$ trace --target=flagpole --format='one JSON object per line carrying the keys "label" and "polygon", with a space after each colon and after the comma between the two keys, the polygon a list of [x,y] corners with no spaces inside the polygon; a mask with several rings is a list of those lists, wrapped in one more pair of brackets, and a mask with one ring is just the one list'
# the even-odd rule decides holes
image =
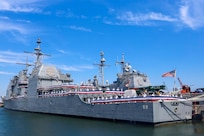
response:
{"label": "flagpole", "polygon": [[162,73],[162,77],[166,77],[171,76],[169,77],[174,77],[174,80],[173,91],[175,91],[176,79],[176,69],[173,70],[168,72],[167,72],[163,74]]}
{"label": "flagpole", "polygon": [[174,82],[174,86],[173,91],[175,91],[176,79],[176,69],[175,69]]}

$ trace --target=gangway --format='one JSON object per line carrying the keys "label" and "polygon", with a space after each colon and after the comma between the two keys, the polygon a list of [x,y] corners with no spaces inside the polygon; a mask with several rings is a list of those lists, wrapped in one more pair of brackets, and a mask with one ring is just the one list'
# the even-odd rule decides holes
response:
{"label": "gangway", "polygon": [[201,94],[200,94],[196,96],[188,98],[188,100],[192,101],[193,102],[204,101],[204,93],[203,93]]}

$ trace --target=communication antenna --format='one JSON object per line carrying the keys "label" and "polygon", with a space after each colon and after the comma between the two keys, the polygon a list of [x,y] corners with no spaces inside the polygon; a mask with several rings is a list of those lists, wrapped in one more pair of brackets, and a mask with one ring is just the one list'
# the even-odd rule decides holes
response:
{"label": "communication antenna", "polygon": [[125,71],[125,61],[124,54],[123,52],[121,61],[117,61],[116,64],[120,64],[121,66],[121,70],[123,74]]}
{"label": "communication antenna", "polygon": [[102,86],[104,86],[104,68],[105,66],[109,66],[110,65],[106,65],[105,62],[106,61],[104,57],[104,53],[102,50],[100,53],[101,58],[100,63],[101,64],[93,64],[98,66],[100,70],[101,82]]}
{"label": "communication antenna", "polygon": [[31,66],[35,66],[33,64],[29,64],[28,61],[28,56],[26,59],[26,63],[15,63],[21,65],[26,65],[25,71],[27,72],[28,71],[28,67]]}
{"label": "communication antenna", "polygon": [[34,49],[34,52],[30,52],[24,51],[26,53],[30,53],[36,55],[36,59],[35,66],[37,66],[41,65],[41,56],[50,56],[52,55],[48,55],[41,52],[41,50],[40,46],[41,42],[39,38],[38,37],[36,44],[37,42],[37,48]]}

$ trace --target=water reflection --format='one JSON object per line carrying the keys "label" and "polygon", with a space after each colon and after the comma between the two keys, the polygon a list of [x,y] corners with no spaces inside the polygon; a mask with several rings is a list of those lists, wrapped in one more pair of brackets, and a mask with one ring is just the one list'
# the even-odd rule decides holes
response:
{"label": "water reflection", "polygon": [[121,136],[171,136],[183,135],[188,136],[199,136],[204,135],[204,123],[190,123],[174,124],[163,126],[155,127],[144,125],[133,124],[121,123],[117,122],[86,119],[77,118],[73,118],[65,116],[50,115],[44,114],[31,113],[14,111],[6,110],[2,108],[0,110],[0,136],[21,136],[25,135],[34,136],[62,136],[67,135],[82,136],[116,136],[114,135]]}

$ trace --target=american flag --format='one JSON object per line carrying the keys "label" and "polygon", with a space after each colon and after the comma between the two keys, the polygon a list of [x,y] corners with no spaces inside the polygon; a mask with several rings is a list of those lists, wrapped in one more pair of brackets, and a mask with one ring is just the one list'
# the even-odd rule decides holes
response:
{"label": "american flag", "polygon": [[175,77],[176,75],[176,70],[172,70],[172,71],[167,72],[163,74],[162,73],[162,77]]}

